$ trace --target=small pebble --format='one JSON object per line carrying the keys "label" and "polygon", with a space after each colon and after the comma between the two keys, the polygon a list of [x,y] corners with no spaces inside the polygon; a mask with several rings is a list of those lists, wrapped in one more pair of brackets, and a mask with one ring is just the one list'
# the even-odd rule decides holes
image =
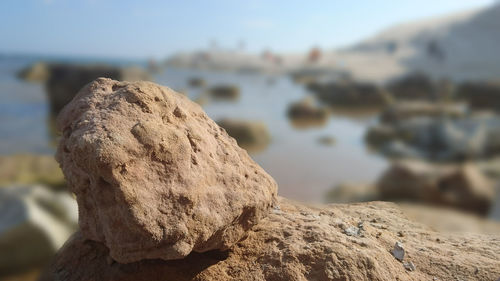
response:
{"label": "small pebble", "polygon": [[357,227],[351,226],[349,227],[345,229],[344,228],[344,233],[349,236],[359,236],[360,233],[360,229]]}
{"label": "small pebble", "polygon": [[392,255],[398,260],[402,262],[404,258],[405,254],[405,250],[401,242],[396,242],[393,250],[392,251]]}
{"label": "small pebble", "polygon": [[403,264],[405,269],[409,271],[414,271],[416,270],[416,266],[411,262],[406,262]]}

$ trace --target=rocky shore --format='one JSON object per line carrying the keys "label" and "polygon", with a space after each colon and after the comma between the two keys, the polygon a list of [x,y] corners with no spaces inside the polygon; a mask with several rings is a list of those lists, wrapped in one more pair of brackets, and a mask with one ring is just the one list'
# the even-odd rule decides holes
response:
{"label": "rocky shore", "polygon": [[208,117],[197,104],[167,88],[148,82],[121,82],[100,78],[84,87],[59,115],[58,126],[63,135],[58,148],[57,157],[71,191],[76,194],[79,210],[79,231],[70,238],[40,280],[496,280],[500,274],[500,237],[496,234],[448,233],[434,231],[428,227],[407,218],[395,204],[379,202],[314,206],[291,201],[277,196],[277,186],[273,179],[247,155],[227,133]]}

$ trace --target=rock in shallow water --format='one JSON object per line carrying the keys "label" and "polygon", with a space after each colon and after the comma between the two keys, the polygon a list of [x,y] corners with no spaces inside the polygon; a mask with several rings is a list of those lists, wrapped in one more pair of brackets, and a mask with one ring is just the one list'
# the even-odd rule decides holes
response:
{"label": "rock in shallow water", "polygon": [[[271,280],[275,281],[296,280],[364,280],[368,281],[397,280],[442,280],[495,280],[500,274],[500,246],[497,235],[461,234],[451,234],[437,233],[422,225],[408,220],[395,204],[378,202],[368,203],[308,207],[280,198],[280,212],[274,212],[264,219],[249,232],[246,239],[238,243],[228,252],[193,253],[182,260],[163,261],[159,260],[145,260],[131,264],[108,263],[108,249],[101,243],[86,240],[80,233],[67,242],[42,280],[174,280],[178,281],[191,280],[217,281],[232,280]],[[390,252],[399,239],[403,239],[408,258],[414,264],[415,272],[408,271],[401,262],[395,259]],[[364,237],[344,235],[343,226],[359,224],[363,220]],[[405,238],[398,237],[397,232],[405,230]]]}
{"label": "rock in shallow water", "polygon": [[73,101],[64,108],[58,119],[58,128],[64,133],[57,151],[57,159],[61,164],[71,190],[76,194],[80,210],[80,226],[83,237],[103,243],[109,248],[111,257],[118,262],[128,263],[146,259],[162,259],[166,260],[183,258],[192,252],[203,252],[216,249],[226,250],[240,240],[250,228],[269,212],[276,199],[277,186],[273,179],[248,156],[227,133],[208,117],[199,106],[168,88],[147,82],[120,82],[102,78],[89,84],[80,91]]}

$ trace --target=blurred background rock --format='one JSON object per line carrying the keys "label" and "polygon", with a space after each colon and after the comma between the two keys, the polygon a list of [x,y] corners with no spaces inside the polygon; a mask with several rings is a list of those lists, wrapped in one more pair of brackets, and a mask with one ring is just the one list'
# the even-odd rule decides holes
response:
{"label": "blurred background rock", "polygon": [[500,81],[500,4],[484,0],[444,1],[413,4],[399,1],[352,1],[308,4],[291,2],[234,4],[220,1],[177,4],[152,1],[138,4],[131,1],[85,1],[80,3],[58,0],[35,0],[28,2],[6,0],[0,4],[0,29],[3,33],[0,53],[0,280],[35,280],[39,272],[77,226],[78,213],[74,195],[68,193],[62,173],[53,156],[59,133],[53,128],[57,114],[77,93],[82,86],[101,76],[119,80],[148,80],[168,86],[196,101],[215,120],[278,182],[280,195],[303,201],[343,203],[378,200],[399,202],[407,215],[440,231],[491,233],[497,229],[500,218]]}

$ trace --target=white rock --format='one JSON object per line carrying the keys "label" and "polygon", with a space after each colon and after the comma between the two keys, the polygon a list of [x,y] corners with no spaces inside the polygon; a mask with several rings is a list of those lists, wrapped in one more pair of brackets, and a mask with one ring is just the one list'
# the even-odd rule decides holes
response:
{"label": "white rock", "polygon": [[401,242],[396,242],[396,243],[393,250],[392,249],[392,254],[397,260],[402,261],[403,261],[405,254],[405,250]]}
{"label": "white rock", "polygon": [[77,215],[76,202],[70,202],[70,196],[54,193],[41,186],[13,186],[0,188],[0,272],[13,272],[34,265],[45,262],[59,249],[76,228],[74,219]]}

